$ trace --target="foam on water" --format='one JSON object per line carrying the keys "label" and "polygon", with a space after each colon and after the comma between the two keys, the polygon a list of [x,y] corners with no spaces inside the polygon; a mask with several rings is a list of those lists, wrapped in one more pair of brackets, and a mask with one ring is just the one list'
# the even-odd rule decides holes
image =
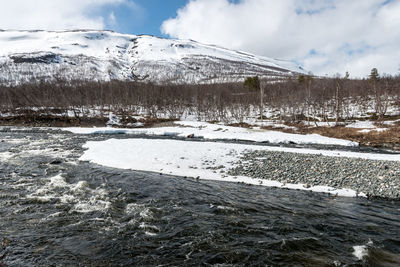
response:
{"label": "foam on water", "polygon": [[63,175],[56,175],[56,176],[45,179],[46,183],[37,189],[32,193],[27,195],[27,199],[34,200],[43,203],[47,203],[53,201],[58,201],[65,204],[72,204],[71,212],[87,213],[97,211],[105,212],[110,209],[111,203],[107,191],[103,188],[91,189],[86,181],[80,181],[74,184],[68,183]]}
{"label": "foam on water", "polygon": [[125,209],[125,214],[131,217],[127,224],[125,225],[121,225],[121,228],[124,228],[126,226],[135,226],[142,230],[145,235],[148,236],[156,236],[160,231],[160,229],[156,226],[148,223],[155,220],[155,215],[150,209],[150,208],[143,204],[131,203],[127,204],[127,205]]}
{"label": "foam on water", "polygon": [[370,240],[366,245],[363,245],[353,246],[353,250],[354,250],[353,254],[357,259],[362,260],[363,260],[364,257],[368,255],[368,247],[372,245],[374,243]]}
{"label": "foam on water", "polygon": [[157,234],[150,232],[146,231],[145,234],[148,236],[156,236]]}
{"label": "foam on water", "polygon": [[218,210],[231,211],[236,211],[236,209],[231,207],[219,205],[216,207]]}
{"label": "foam on water", "polygon": [[7,161],[13,157],[13,154],[9,152],[1,152],[0,155],[0,161]]}
{"label": "foam on water", "polygon": [[353,255],[360,260],[361,260],[367,255],[368,255],[367,247],[366,245],[362,245],[360,246],[354,246],[353,248],[354,250]]}
{"label": "foam on water", "polygon": [[139,226],[139,228],[145,230],[145,235],[152,236],[156,236],[160,231],[161,230],[157,227],[153,225],[150,225],[145,223],[141,223]]}
{"label": "foam on water", "polygon": [[131,203],[127,205],[125,209],[125,213],[128,215],[138,215],[142,218],[145,219],[150,219],[153,217],[153,213],[151,212],[149,208],[142,204]]}

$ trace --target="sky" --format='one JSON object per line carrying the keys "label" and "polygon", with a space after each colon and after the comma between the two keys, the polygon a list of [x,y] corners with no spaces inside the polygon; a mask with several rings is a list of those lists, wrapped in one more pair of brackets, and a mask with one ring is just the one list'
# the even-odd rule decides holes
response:
{"label": "sky", "polygon": [[150,34],[169,38],[192,39],[203,43],[219,45],[227,48],[249,52],[259,55],[280,59],[292,60],[317,75],[344,75],[347,70],[353,77],[366,77],[375,66],[381,74],[400,74],[400,0],[182,0],[12,0],[0,0],[0,29],[40,29],[49,30],[72,29],[107,29],[123,33],[138,34]]}

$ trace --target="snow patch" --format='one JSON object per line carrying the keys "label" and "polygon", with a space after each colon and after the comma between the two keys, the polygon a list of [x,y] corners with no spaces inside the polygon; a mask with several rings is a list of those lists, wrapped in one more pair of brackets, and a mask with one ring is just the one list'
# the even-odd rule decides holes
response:
{"label": "snow patch", "polygon": [[388,130],[388,128],[377,128],[375,129],[364,129],[359,131],[360,133],[364,133],[377,132],[383,132]]}
{"label": "snow patch", "polygon": [[108,127],[98,128],[60,128],[62,129],[77,134],[124,134],[141,135],[164,136],[169,136],[186,137],[190,136],[194,138],[202,138],[210,140],[218,139],[233,140],[241,140],[259,142],[280,143],[289,144],[287,143],[304,144],[337,145],[342,146],[358,146],[358,143],[342,139],[325,137],[317,134],[312,134],[306,135],[285,133],[277,131],[272,131],[257,129],[249,129],[238,127],[234,127],[208,123],[204,122],[188,121],[177,121],[175,127],[144,128],[138,129],[106,128]]}
{"label": "snow patch", "polygon": [[[319,192],[325,192],[342,196],[357,196],[355,191],[350,189],[337,189],[326,186],[316,186],[308,188],[302,184],[283,184],[277,181],[259,179],[242,176],[230,176],[226,174],[227,170],[233,167],[240,158],[243,153],[258,150],[320,155],[324,156],[358,158],[377,160],[387,160],[400,161],[400,155],[390,155],[366,153],[290,148],[235,144],[208,142],[179,141],[175,140],[126,139],[111,139],[104,141],[91,141],[86,143],[83,147],[87,149],[79,160],[83,160],[110,167],[125,169],[131,169],[185,177],[192,177],[200,179],[243,183],[257,185],[305,190]],[[359,196],[366,196],[362,192]]]}
{"label": "snow patch", "polygon": [[356,121],[356,122],[346,125],[347,128],[352,128],[369,129],[373,129],[377,128],[374,124],[374,122],[372,121]]}

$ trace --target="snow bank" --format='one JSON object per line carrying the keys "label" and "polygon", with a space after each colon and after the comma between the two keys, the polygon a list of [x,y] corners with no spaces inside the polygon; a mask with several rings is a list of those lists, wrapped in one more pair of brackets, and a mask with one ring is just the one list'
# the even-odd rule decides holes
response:
{"label": "snow bank", "polygon": [[364,133],[377,132],[383,132],[388,130],[388,128],[377,128],[375,129],[364,129],[359,131],[360,133]]}
{"label": "snow bank", "polygon": [[90,141],[83,146],[88,149],[80,159],[90,161],[94,163],[110,167],[155,172],[172,175],[196,177],[200,179],[226,181],[229,182],[242,182],[248,184],[314,191],[317,192],[325,192],[342,196],[356,196],[356,192],[349,189],[335,189],[331,187],[323,186],[317,186],[309,188],[305,188],[303,184],[283,184],[276,181],[264,180],[241,176],[235,177],[226,175],[226,170],[234,166],[234,162],[236,162],[245,151],[257,150],[278,151],[311,154],[318,154],[328,156],[339,156],[387,160],[395,160],[400,161],[400,157],[396,155],[391,156],[385,155],[360,153],[316,150],[274,147],[208,142],[181,141],[173,140],[129,139],[117,140],[116,138],[104,141]]}
{"label": "snow bank", "polygon": [[303,135],[286,133],[275,131],[249,129],[237,127],[233,127],[203,122],[183,121],[178,121],[176,127],[143,128],[139,129],[127,129],[105,128],[62,128],[65,130],[78,134],[127,134],[140,135],[171,136],[185,137],[189,136],[198,137],[210,140],[218,139],[235,140],[242,140],[260,142],[281,143],[314,144],[348,146],[358,146],[358,143],[346,140],[326,137],[316,134]]}
{"label": "snow bank", "polygon": [[348,128],[352,128],[369,129],[373,129],[377,128],[374,124],[374,122],[372,121],[357,121],[353,123],[346,126]]}
{"label": "snow bank", "polygon": [[[356,122],[349,124],[345,127],[350,128],[363,129],[358,132],[363,133],[369,133],[373,131],[379,132],[383,132],[389,129],[387,128],[378,128],[374,123],[376,122],[372,121],[356,121]],[[392,121],[388,122],[384,124],[391,125]]]}

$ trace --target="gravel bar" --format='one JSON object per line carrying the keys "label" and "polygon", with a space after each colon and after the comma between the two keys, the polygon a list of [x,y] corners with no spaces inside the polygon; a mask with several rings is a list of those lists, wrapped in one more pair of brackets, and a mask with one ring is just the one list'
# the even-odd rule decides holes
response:
{"label": "gravel bar", "polygon": [[236,167],[229,170],[228,174],[234,176],[246,176],[261,179],[278,181],[282,183],[299,184],[303,184],[307,187],[318,186],[330,186],[337,189],[345,188],[364,193],[369,197],[378,197],[396,199],[400,199],[400,162],[371,160],[340,157],[331,157],[325,156],[282,152],[262,151],[251,151],[243,154],[239,161],[234,163]]}

